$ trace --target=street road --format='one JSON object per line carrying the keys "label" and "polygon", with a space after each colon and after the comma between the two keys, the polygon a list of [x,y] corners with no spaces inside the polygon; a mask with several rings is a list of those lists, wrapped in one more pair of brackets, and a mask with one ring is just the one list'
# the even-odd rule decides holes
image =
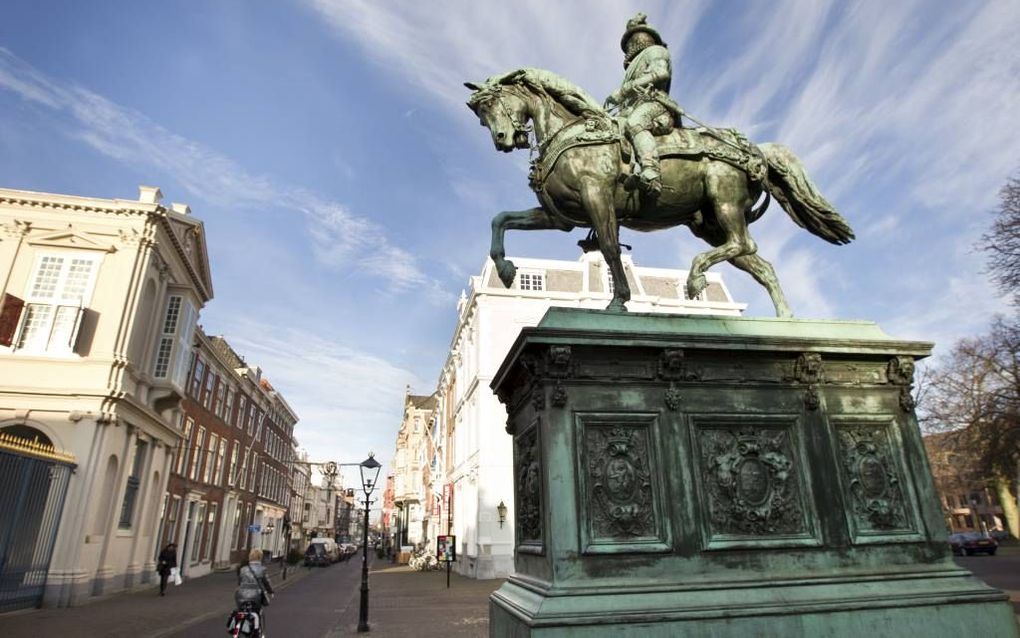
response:
{"label": "street road", "polygon": [[[360,580],[362,560],[359,555],[327,568],[315,567],[309,574],[274,597],[265,614],[265,634],[277,638],[320,638],[332,631],[349,605],[357,606],[359,602]],[[168,635],[177,638],[221,638],[226,635],[226,620],[233,606],[232,596],[224,600],[223,613],[188,626]]]}
{"label": "street road", "polygon": [[1014,607],[1014,613],[1020,615],[1020,552],[1015,548],[1004,548],[1000,547],[1000,551],[994,556],[979,555],[968,557],[956,557],[955,561],[962,567],[971,571],[977,577],[988,584],[1004,591],[1009,595]]}

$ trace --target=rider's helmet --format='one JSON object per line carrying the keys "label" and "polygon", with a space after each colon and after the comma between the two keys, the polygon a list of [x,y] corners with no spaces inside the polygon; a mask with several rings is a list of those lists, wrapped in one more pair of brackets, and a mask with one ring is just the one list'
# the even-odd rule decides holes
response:
{"label": "rider's helmet", "polygon": [[657,31],[647,24],[647,14],[640,12],[627,22],[626,29],[621,39],[621,48],[626,54],[628,41],[633,34],[641,32],[649,34],[654,39],[656,44],[665,46],[664,42]]}

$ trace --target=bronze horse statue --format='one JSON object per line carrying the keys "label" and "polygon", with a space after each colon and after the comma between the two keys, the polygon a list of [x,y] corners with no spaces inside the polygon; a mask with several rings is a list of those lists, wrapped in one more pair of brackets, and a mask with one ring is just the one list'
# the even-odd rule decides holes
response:
{"label": "bronze horse statue", "polygon": [[[695,299],[706,286],[705,271],[724,260],[745,271],[767,289],[779,317],[793,316],[771,264],[756,254],[757,247],[747,227],[763,214],[771,196],[776,198],[795,223],[833,244],[846,244],[854,238],[851,228],[809,180],[800,161],[790,150],[776,143],[752,145],[736,131],[715,129],[677,129],[659,138],[663,188],[658,197],[650,198],[632,188],[629,146],[615,122],[583,89],[547,70],[525,68],[490,78],[483,84],[464,83],[473,92],[467,104],[491,133],[496,148],[502,152],[530,148],[530,133],[534,133],[539,156],[532,161],[531,183],[541,205],[527,210],[502,212],[492,219],[491,256],[503,285],[511,287],[517,270],[512,262],[505,259],[504,236],[506,229],[528,230],[590,228],[607,263],[614,282],[614,296],[606,310],[625,311],[630,291],[620,258],[619,225],[642,232],[688,225],[693,233],[713,246],[693,258],[686,286],[688,298]],[[763,205],[753,207],[763,192],[767,194]]]}

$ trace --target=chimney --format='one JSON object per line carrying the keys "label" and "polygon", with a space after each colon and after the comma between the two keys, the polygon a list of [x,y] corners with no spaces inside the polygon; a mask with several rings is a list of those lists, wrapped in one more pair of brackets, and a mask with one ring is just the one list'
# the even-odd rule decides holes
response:
{"label": "chimney", "polygon": [[139,201],[145,203],[159,204],[162,200],[163,195],[158,187],[139,185]]}
{"label": "chimney", "polygon": [[177,213],[184,215],[191,215],[191,210],[189,205],[183,203],[173,202],[171,205],[172,210]]}

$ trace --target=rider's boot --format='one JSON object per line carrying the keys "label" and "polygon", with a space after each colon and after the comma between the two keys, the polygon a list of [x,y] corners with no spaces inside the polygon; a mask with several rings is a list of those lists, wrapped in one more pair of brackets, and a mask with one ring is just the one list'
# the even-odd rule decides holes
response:
{"label": "rider's boot", "polygon": [[639,176],[639,186],[649,198],[657,198],[662,191],[661,173],[656,141],[651,132],[644,130],[636,133],[631,137],[641,168]]}

